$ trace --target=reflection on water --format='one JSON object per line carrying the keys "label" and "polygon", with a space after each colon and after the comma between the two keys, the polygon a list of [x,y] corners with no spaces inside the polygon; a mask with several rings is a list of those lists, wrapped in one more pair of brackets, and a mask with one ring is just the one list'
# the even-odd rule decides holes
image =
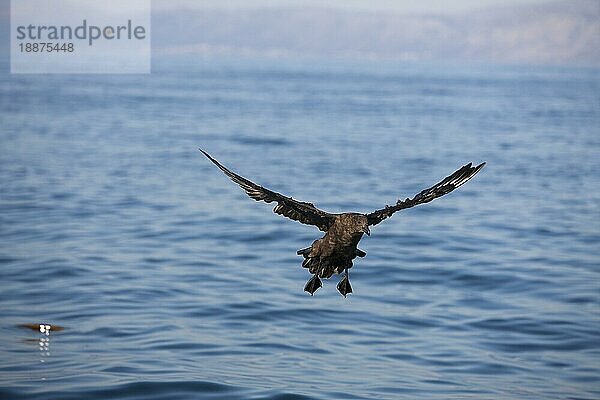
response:
{"label": "reflection on water", "polygon": [[[37,342],[39,348],[40,360],[41,363],[45,363],[48,357],[51,355],[50,350],[50,333],[53,332],[63,331],[65,329],[63,327],[46,323],[36,324],[34,323],[20,324],[19,327],[26,328],[40,333],[40,336],[37,340],[33,339],[26,339],[25,342]],[[46,378],[42,378],[43,381]]]}
{"label": "reflection on water", "polygon": [[41,356],[40,362],[45,362],[44,356],[50,356],[50,348],[49,350],[50,344],[50,338],[48,337],[40,337],[39,342],[40,357]]}

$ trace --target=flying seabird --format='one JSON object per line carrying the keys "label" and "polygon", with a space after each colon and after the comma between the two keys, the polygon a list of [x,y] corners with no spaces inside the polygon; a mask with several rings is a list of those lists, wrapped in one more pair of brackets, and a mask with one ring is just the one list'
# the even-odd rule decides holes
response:
{"label": "flying seabird", "polygon": [[305,285],[304,290],[312,295],[322,286],[321,278],[329,278],[335,273],[345,273],[337,285],[338,291],[345,297],[352,292],[348,272],[353,265],[353,258],[366,256],[365,252],[356,247],[364,234],[370,235],[370,227],[378,224],[398,211],[431,201],[451,192],[468,181],[483,168],[485,162],[473,167],[470,162],[437,184],[416,194],[413,198],[399,199],[394,206],[387,205],[383,208],[367,214],[357,213],[328,213],[317,208],[311,203],[299,201],[263,187],[231,171],[203,150],[199,149],[203,154],[254,200],[268,203],[276,202],[273,212],[304,224],[313,225],[325,233],[323,237],[314,241],[311,246],[297,251],[304,259],[302,266],[308,269],[312,276]]}

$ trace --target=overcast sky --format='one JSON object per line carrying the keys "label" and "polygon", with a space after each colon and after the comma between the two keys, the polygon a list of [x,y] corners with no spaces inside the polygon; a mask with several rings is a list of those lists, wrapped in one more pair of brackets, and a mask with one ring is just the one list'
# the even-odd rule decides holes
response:
{"label": "overcast sky", "polygon": [[317,7],[331,7],[355,10],[365,10],[378,11],[382,10],[411,13],[454,13],[461,12],[498,5],[506,6],[547,2],[552,0],[326,0],[207,0],[153,0],[152,4],[154,9],[166,9],[189,8],[195,9],[206,8],[221,8],[238,9],[242,8],[304,6]]}

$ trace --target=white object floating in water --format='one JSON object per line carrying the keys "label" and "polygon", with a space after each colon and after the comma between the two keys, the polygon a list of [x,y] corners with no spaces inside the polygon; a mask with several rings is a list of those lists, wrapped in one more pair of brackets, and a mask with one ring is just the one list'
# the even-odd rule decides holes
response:
{"label": "white object floating in water", "polygon": [[39,327],[41,333],[46,333],[44,334],[49,335],[51,328],[52,328],[51,325],[45,324],[40,324]]}

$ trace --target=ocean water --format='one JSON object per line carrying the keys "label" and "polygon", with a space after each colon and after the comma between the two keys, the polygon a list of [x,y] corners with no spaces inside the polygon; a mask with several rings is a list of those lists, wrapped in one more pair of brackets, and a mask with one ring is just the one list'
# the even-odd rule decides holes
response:
{"label": "ocean water", "polygon": [[[600,73],[593,69],[542,68],[389,64],[242,62],[191,60],[184,64],[158,64],[151,75],[0,75],[0,399],[465,399],[600,399]],[[309,276],[295,252],[321,236],[318,230],[273,214],[269,205],[252,201],[197,151],[200,146],[230,168],[267,187],[327,210],[369,212],[434,184],[465,163],[487,161],[487,167],[464,187],[431,203],[398,213],[378,226],[359,244],[368,256],[357,260],[350,276],[355,291],[345,299],[335,290],[336,278],[329,279],[313,298],[301,290]],[[34,328],[40,322],[65,328],[47,335]]]}

